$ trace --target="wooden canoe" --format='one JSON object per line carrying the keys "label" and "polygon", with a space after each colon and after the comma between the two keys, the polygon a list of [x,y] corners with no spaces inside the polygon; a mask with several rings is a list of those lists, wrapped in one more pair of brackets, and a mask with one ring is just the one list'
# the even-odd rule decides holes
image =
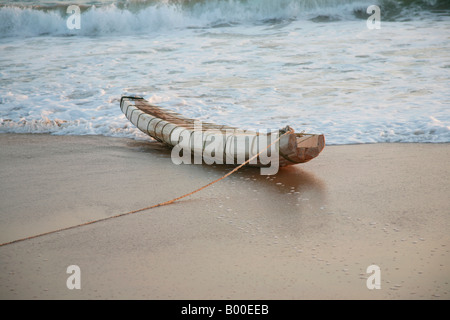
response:
{"label": "wooden canoe", "polygon": [[[200,131],[195,119],[190,119],[176,113],[151,104],[141,97],[122,96],[120,103],[120,108],[127,118],[140,130],[154,139],[167,145],[172,148],[181,145],[193,153],[204,155],[211,141],[221,141],[219,145],[223,149],[221,154],[224,158],[222,162],[216,161],[216,163],[230,163],[230,159],[236,164],[242,163],[268,146],[274,139],[270,136],[277,137],[291,129],[291,133],[284,135],[273,147],[278,154],[279,166],[287,166],[306,162],[318,156],[325,146],[325,139],[323,134],[296,133],[289,127],[274,131],[267,131],[263,133],[259,131],[245,131],[239,128],[202,122]],[[262,166],[267,165],[259,157],[249,165]],[[238,143],[243,137],[246,144]]]}

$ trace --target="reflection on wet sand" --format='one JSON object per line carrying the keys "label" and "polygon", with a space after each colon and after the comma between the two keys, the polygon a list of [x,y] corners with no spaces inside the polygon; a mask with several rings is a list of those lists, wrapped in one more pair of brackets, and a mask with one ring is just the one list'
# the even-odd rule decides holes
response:
{"label": "reflection on wet sand", "polygon": [[[281,167],[275,175],[261,175],[258,167],[245,166],[235,173],[227,178],[233,181],[237,179],[256,182],[259,188],[263,188],[264,192],[272,193],[272,195],[297,197],[301,204],[296,207],[303,206],[307,200],[309,209],[317,209],[324,205],[325,197],[325,183],[314,175],[314,174],[303,169],[301,164],[293,166]],[[160,157],[165,158],[170,162],[171,154],[171,149],[158,142],[136,141],[131,141],[127,144],[132,148],[136,148],[141,152],[146,152],[156,154]],[[226,174],[237,166],[231,165],[219,165],[215,164],[211,165],[206,164],[198,165],[173,165],[174,170],[180,167],[188,166],[189,170],[193,172],[199,171],[212,173],[211,181]]]}

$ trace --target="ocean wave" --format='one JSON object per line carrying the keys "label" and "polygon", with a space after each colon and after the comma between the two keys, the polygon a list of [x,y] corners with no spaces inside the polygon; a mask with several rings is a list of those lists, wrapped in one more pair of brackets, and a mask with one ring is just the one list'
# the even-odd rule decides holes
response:
{"label": "ocean wave", "polygon": [[146,33],[183,28],[205,28],[250,23],[276,23],[280,21],[303,19],[321,23],[353,19],[368,19],[367,7],[374,4],[380,6],[383,20],[411,19],[411,15],[419,15],[425,12],[440,15],[448,15],[450,11],[450,3],[446,0],[378,0],[369,2],[360,0],[188,0],[157,1],[153,0],[129,0],[127,1],[82,1],[77,3],[80,9],[79,28],[69,29],[67,22],[73,12],[67,13],[67,9],[72,3],[68,1],[37,3],[10,2],[0,6],[0,37],[35,36],[49,35],[60,36],[72,36],[76,35],[87,36]]}

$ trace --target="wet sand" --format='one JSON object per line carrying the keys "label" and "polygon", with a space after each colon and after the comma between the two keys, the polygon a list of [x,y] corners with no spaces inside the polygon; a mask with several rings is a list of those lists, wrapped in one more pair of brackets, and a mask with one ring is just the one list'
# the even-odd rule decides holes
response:
{"label": "wet sand", "polygon": [[[450,299],[450,162],[450,144],[375,144],[368,145],[327,146],[319,157],[308,163],[281,169],[276,176],[261,176],[258,168],[245,168],[212,186],[174,204],[0,247],[0,298],[5,299]],[[219,178],[233,168],[229,166],[172,165],[169,150],[155,142],[95,136],[69,136],[0,134],[0,239],[1,243],[142,208],[180,196]],[[81,269],[81,290],[68,290],[66,268],[75,264]],[[368,290],[366,281],[370,274],[366,272],[369,265],[379,265],[381,289]]]}

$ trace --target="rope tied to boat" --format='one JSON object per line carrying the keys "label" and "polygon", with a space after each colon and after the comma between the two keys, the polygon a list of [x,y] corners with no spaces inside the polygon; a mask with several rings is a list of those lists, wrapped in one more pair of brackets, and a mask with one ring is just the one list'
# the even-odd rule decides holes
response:
{"label": "rope tied to boat", "polygon": [[288,126],[283,129],[279,130],[280,136],[276,140],[271,143],[264,149],[241,164],[223,176],[193,191],[173,199],[150,206],[130,211],[112,216],[99,219],[71,226],[58,229],[19,239],[3,243],[0,244],[0,247],[28,240],[34,239],[39,237],[85,226],[104,221],[144,211],[163,206],[168,205],[187,197],[196,193],[224,179],[237,171],[259,156],[265,151],[275,144],[284,136],[288,134],[294,133],[294,130]]}

